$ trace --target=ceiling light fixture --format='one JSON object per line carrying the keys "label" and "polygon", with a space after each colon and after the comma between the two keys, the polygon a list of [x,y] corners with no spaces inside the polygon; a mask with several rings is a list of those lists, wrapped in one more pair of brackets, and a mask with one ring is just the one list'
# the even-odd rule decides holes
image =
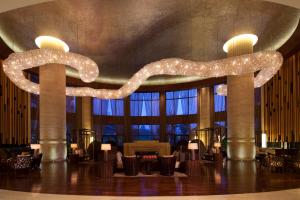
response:
{"label": "ceiling light fixture", "polygon": [[65,52],[69,52],[69,47],[65,42],[58,38],[51,36],[39,36],[35,39],[35,43],[39,48],[43,48],[43,44],[44,45],[58,46],[63,48]]}
{"label": "ceiling light fixture", "polygon": [[[283,57],[279,52],[273,51],[263,51],[260,52],[206,62],[197,62],[175,58],[169,58],[147,64],[137,72],[119,89],[96,89],[89,87],[66,87],[66,95],[71,96],[88,96],[106,99],[116,99],[125,97],[136,91],[141,84],[151,76],[160,75],[174,75],[197,76],[204,78],[221,77],[231,75],[240,75],[260,71],[254,79],[254,86],[259,87],[268,81],[280,68],[283,62]],[[47,49],[37,49],[19,53],[12,53],[7,59],[3,61],[3,69],[7,76],[20,88],[28,92],[38,94],[40,91],[39,84],[33,83],[24,76],[23,71],[30,68],[44,65],[50,63],[55,63],[67,65],[78,70],[82,81],[89,82],[95,80],[99,73],[97,64],[89,58],[78,54],[66,52],[61,50]],[[225,95],[227,92],[227,87],[222,87],[226,90]]]}
{"label": "ceiling light fixture", "polygon": [[251,41],[253,46],[257,43],[258,39],[258,37],[256,35],[252,34],[240,34],[242,35],[238,35],[233,37],[226,42],[223,46],[223,51],[227,53],[228,53],[228,50],[229,46],[234,45],[235,42],[241,40],[249,40]]}

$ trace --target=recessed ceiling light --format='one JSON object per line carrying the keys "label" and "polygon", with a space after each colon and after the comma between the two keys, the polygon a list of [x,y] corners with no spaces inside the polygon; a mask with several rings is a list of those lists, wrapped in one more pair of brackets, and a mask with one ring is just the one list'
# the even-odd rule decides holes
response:
{"label": "recessed ceiling light", "polygon": [[39,36],[35,39],[35,43],[40,49],[42,46],[42,44],[51,44],[57,46],[59,46],[63,48],[65,52],[69,52],[69,47],[65,42],[58,38],[51,36]]}
{"label": "recessed ceiling light", "polygon": [[233,37],[226,42],[223,46],[224,53],[225,51],[227,54],[228,50],[229,45],[230,45],[238,40],[243,40],[247,39],[246,40],[250,39],[252,43],[253,46],[257,43],[258,39],[258,37],[256,35],[252,34],[240,34],[242,35],[238,35]]}

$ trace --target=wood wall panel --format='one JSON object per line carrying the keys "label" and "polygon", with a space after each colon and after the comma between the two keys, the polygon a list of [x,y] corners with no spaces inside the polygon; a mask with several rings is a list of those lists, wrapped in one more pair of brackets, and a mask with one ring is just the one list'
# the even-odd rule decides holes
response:
{"label": "wood wall panel", "polygon": [[286,140],[290,142],[300,142],[300,95],[300,52],[298,52],[293,55],[285,59],[284,63],[282,67],[279,71],[268,83],[263,86],[263,94],[264,98],[263,103],[263,111],[264,115],[263,126],[268,135],[269,141],[272,142],[278,141],[280,139],[281,141]]}
{"label": "wood wall panel", "polygon": [[30,139],[30,129],[28,121],[28,111],[29,113],[28,106],[29,98],[28,93],[16,87],[6,76],[3,71],[2,66],[2,61],[0,61],[0,121],[0,144],[25,144],[30,142],[29,137]]}

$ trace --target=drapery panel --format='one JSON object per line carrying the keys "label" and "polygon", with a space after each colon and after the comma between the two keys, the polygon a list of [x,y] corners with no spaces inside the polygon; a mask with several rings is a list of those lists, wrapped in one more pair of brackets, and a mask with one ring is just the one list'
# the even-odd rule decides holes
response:
{"label": "drapery panel", "polygon": [[220,85],[215,85],[214,88],[214,111],[217,112],[222,112],[226,111],[226,96],[222,96],[218,95],[216,89],[217,91],[217,87]]}
{"label": "drapery panel", "polygon": [[122,99],[103,99],[93,98],[93,114],[95,115],[114,116],[124,116],[124,100]]}
{"label": "drapery panel", "polygon": [[133,93],[130,97],[130,112],[131,116],[158,116],[160,115],[159,108],[159,93],[157,92],[152,92],[148,93]]}
{"label": "drapery panel", "polygon": [[192,89],[188,90],[172,91],[166,92],[166,114],[167,116],[180,115],[184,115],[197,114],[198,111],[197,106],[197,89]]}

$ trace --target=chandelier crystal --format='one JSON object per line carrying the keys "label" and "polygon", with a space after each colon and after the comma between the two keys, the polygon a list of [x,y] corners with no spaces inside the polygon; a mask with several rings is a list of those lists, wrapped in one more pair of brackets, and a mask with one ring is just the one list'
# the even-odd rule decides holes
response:
{"label": "chandelier crystal", "polygon": [[[231,75],[240,75],[260,71],[254,79],[254,87],[260,87],[270,79],[280,68],[283,62],[282,56],[279,52],[273,51],[263,51],[260,52],[206,62],[197,62],[175,58],[169,58],[150,63],[146,65],[137,72],[119,89],[96,89],[89,87],[66,87],[66,95],[71,96],[87,96],[105,99],[117,99],[125,97],[136,91],[141,84],[151,76],[160,75],[173,75],[198,76],[204,79],[207,78],[219,77]],[[37,49],[19,53],[12,53],[7,59],[3,61],[3,69],[7,76],[20,88],[30,93],[39,94],[40,90],[39,84],[33,83],[24,76],[23,70],[29,69],[35,67],[53,63],[67,65],[78,70],[81,79],[86,82],[91,82],[95,80],[99,73],[97,64],[89,58],[78,54],[51,49]],[[227,87],[224,85],[218,88],[219,95],[227,95]]]}

